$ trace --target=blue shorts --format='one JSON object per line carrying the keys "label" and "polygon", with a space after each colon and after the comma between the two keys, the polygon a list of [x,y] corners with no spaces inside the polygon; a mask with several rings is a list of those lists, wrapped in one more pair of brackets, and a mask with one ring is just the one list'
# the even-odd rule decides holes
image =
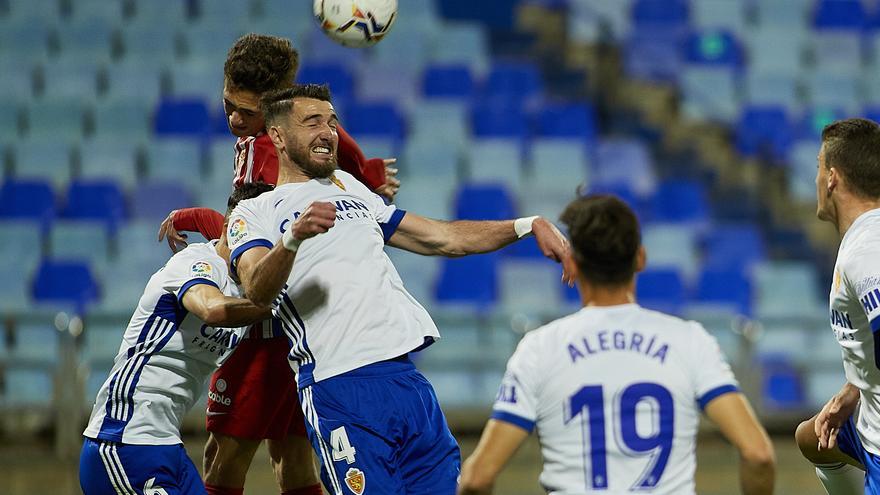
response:
{"label": "blue shorts", "polygon": [[137,445],[108,442],[85,438],[81,453],[79,474],[82,491],[86,495],[208,495],[196,467],[186,453],[182,444],[172,445]]}
{"label": "blue shorts", "polygon": [[861,463],[866,468],[865,485],[865,495],[880,495],[880,457],[865,450],[857,433],[854,417],[850,417],[840,430],[837,439],[839,449],[843,452]]}
{"label": "blue shorts", "polygon": [[460,468],[460,454],[458,446],[449,429],[431,385],[407,358],[372,364],[316,383],[299,390],[300,397],[305,417],[308,436],[321,463],[321,475],[324,485],[332,495],[386,494],[391,495],[455,495]]}

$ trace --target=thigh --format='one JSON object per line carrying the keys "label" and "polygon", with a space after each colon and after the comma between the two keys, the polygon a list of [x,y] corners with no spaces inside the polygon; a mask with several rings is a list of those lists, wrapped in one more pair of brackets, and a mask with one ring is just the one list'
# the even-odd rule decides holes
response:
{"label": "thigh", "polygon": [[347,391],[329,387],[322,382],[302,389],[300,395],[306,419],[306,430],[320,464],[322,481],[330,494],[352,493],[359,495],[364,493],[377,494],[406,494],[397,465],[397,446],[388,430],[359,412],[388,405],[363,401],[363,396],[352,395],[352,400],[349,404],[342,398]]}
{"label": "thigh", "polygon": [[80,470],[81,485],[85,495],[205,495],[206,492],[197,471],[181,445],[161,446],[147,446],[118,444],[87,439],[81,455]]}

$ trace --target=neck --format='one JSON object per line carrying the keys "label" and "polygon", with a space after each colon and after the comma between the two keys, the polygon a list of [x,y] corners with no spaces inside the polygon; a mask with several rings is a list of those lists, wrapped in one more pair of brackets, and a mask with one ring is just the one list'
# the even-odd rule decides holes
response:
{"label": "neck", "polygon": [[880,200],[853,198],[847,204],[838,208],[837,228],[841,239],[846,233],[858,217],[867,212],[874,209],[880,208]]}
{"label": "neck", "polygon": [[288,160],[279,160],[279,174],[276,186],[288,183],[297,183],[306,182],[311,179],[308,175],[306,175],[298,165]]}
{"label": "neck", "polygon": [[578,286],[583,306],[612,306],[635,303],[635,282],[633,281],[626,284],[614,287],[596,285],[586,281],[578,279]]}

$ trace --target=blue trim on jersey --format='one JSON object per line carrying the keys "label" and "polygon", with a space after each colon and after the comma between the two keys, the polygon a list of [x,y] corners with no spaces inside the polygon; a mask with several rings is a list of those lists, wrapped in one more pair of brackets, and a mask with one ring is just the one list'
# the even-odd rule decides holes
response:
{"label": "blue trim on jersey", "polygon": [[716,398],[727,393],[739,392],[739,388],[735,385],[731,384],[723,385],[710,390],[697,399],[701,410],[704,410],[711,401]]}
{"label": "blue trim on jersey", "polygon": [[142,371],[152,356],[161,351],[175,333],[188,312],[179,306],[177,298],[174,294],[166,293],[159,298],[153,311],[141,330],[136,344],[128,349],[126,362],[115,374],[108,387],[108,394],[104,418],[98,438],[104,440],[121,442],[123,433],[134,412],[134,393]]}
{"label": "blue trim on jersey", "polygon": [[270,241],[263,239],[255,239],[250,241],[249,241],[238,247],[233,250],[230,256],[230,268],[232,277],[234,280],[238,280],[237,269],[237,259],[249,249],[261,246],[271,249],[275,246]]}
{"label": "blue trim on jersey", "polygon": [[870,325],[872,332],[878,332],[879,329],[880,331],[880,316],[876,317],[872,320],[870,320]]}
{"label": "blue trim on jersey", "polygon": [[515,414],[502,411],[494,410],[489,418],[508,423],[523,429],[530,433],[532,432],[535,426],[535,421],[527,419]]}
{"label": "blue trim on jersey", "polygon": [[191,279],[182,285],[178,292],[177,299],[180,306],[183,307],[183,297],[185,293],[195,285],[204,284],[213,286],[219,290],[219,286],[212,280],[200,277]]}
{"label": "blue trim on jersey", "polygon": [[406,212],[406,210],[396,209],[392,214],[388,221],[384,223],[379,223],[383,234],[384,241],[387,243],[396,231]]}
{"label": "blue trim on jersey", "polygon": [[286,284],[277,301],[277,315],[281,320],[286,333],[291,344],[289,359],[298,362],[297,382],[300,387],[305,387],[314,382],[312,374],[314,367],[315,359],[313,354],[309,348],[306,336],[306,328],[304,322],[295,308],[287,292]]}

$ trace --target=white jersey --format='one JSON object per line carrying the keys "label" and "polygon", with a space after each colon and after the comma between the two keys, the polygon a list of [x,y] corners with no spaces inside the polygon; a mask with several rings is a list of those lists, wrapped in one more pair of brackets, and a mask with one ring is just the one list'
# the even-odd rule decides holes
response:
{"label": "white jersey", "polygon": [[698,323],[685,321],[631,304],[607,307],[588,307],[527,334],[511,357],[491,417],[531,430],[536,427],[545,460],[540,482],[550,494],[628,494],[634,492],[681,495],[694,493],[695,445],[701,410],[714,398],[737,389],[736,381],[716,342]]}
{"label": "white jersey", "polygon": [[864,448],[875,455],[880,455],[880,354],[876,349],[880,338],[874,334],[880,330],[880,208],[865,213],[858,217],[845,234],[840,245],[830,295],[830,323],[836,338],[842,349],[843,362],[847,381],[859,389],[861,396],[856,428]]}
{"label": "white jersey", "polygon": [[183,295],[192,287],[199,284],[207,284],[217,287],[227,296],[239,297],[238,287],[229,279],[226,262],[217,254],[213,243],[191,245],[175,255],[151,277],[123,336],[123,340],[109,376],[99,391],[84,435],[91,438],[129,444],[164,445],[181,443],[179,432],[181,419],[199,397],[208,377],[232,352],[245,333],[247,328],[212,328],[188,313],[181,303]]}
{"label": "white jersey", "polygon": [[275,305],[275,316],[281,319],[292,345],[290,359],[300,387],[370,364],[397,357],[440,338],[437,328],[424,308],[406,291],[396,270],[384,251],[384,244],[392,235],[406,212],[386,203],[349,174],[338,170],[332,179],[313,179],[306,182],[285,184],[256,198],[241,201],[230,217],[228,235],[232,256],[233,271],[239,256],[255,246],[272,247],[300,214],[314,201],[334,202],[337,212],[335,224],[329,231],[304,241],[298,249],[292,271]]}

